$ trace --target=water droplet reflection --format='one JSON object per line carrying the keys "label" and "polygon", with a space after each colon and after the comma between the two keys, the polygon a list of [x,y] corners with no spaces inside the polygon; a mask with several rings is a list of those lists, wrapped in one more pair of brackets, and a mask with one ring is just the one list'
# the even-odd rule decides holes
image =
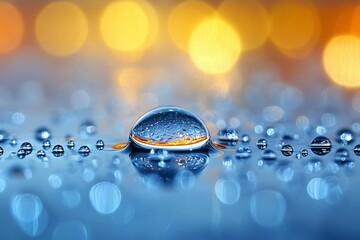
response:
{"label": "water droplet reflection", "polygon": [[227,205],[235,204],[239,199],[241,190],[240,185],[239,183],[232,179],[220,179],[216,182],[215,187],[215,193],[218,199],[223,203]]}
{"label": "water droplet reflection", "polygon": [[284,198],[281,193],[271,190],[263,190],[252,195],[250,202],[251,212],[253,218],[256,223],[262,226],[267,227],[276,227],[282,223],[286,213],[286,202]]}
{"label": "water droplet reflection", "polygon": [[43,207],[42,203],[39,197],[35,195],[28,193],[26,194],[19,194],[13,197],[11,204],[12,213],[16,219],[22,222],[31,222],[36,220],[40,215],[42,211]]}
{"label": "water droplet reflection", "polygon": [[53,234],[52,240],[59,240],[70,239],[83,240],[87,240],[88,235],[85,227],[82,223],[73,221],[68,221],[70,222],[64,222],[58,225],[55,230]]}
{"label": "water droplet reflection", "polygon": [[112,213],[119,207],[121,200],[121,193],[118,187],[115,185],[109,182],[100,182],[102,183],[98,183],[91,188],[90,193],[90,200],[95,210],[102,214],[108,214]]}
{"label": "water droplet reflection", "polygon": [[78,206],[81,200],[81,196],[79,192],[75,190],[64,190],[61,195],[63,201],[66,206],[70,208],[74,208]]}

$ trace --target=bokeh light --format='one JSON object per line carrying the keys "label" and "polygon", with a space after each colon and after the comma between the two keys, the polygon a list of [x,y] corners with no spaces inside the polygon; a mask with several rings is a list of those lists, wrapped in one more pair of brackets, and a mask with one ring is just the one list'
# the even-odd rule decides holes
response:
{"label": "bokeh light", "polygon": [[328,44],[327,44],[323,53],[323,64],[326,72],[333,81],[338,84],[347,87],[360,87],[360,71],[359,73],[360,65],[360,39],[354,36],[350,35],[340,35],[342,36],[337,36],[330,40]]}
{"label": "bokeh light", "polygon": [[301,58],[306,56],[310,53],[318,39],[320,30],[319,18],[316,7],[309,3],[303,3],[295,1],[279,1],[274,6],[271,13],[271,28],[270,37],[272,41],[277,47],[280,50],[289,57],[297,58]]}
{"label": "bokeh light", "polygon": [[102,14],[100,22],[100,30],[105,43],[112,49],[121,52],[129,53],[136,52],[140,52],[150,45],[156,38],[158,29],[158,25],[155,11],[150,4],[144,1],[116,1],[118,2],[113,2],[106,6],[106,7]]}
{"label": "bokeh light", "polygon": [[24,29],[24,23],[21,15],[17,8],[13,5],[9,3],[5,2],[0,2],[0,53],[6,53],[11,51],[15,49],[20,43],[23,37]]}
{"label": "bokeh light", "polygon": [[201,22],[194,30],[190,38],[189,51],[190,56],[194,64],[202,71],[209,74],[222,74],[228,72],[238,60],[241,50],[241,45],[237,33],[232,26],[222,19],[218,17],[213,17]]}
{"label": "bokeh light", "polygon": [[193,30],[200,22],[214,15],[215,11],[211,6],[204,2],[195,0],[191,0],[189,1],[185,1],[176,6],[171,13],[168,20],[168,29],[171,39],[175,44],[179,48],[185,51],[189,50],[188,49],[190,36]]}
{"label": "bokeh light", "polygon": [[269,16],[266,10],[262,4],[257,1],[245,1],[231,0],[227,0],[221,3],[219,8],[219,12],[223,18],[229,21],[239,33],[241,37],[241,44],[243,50],[249,50],[260,47],[266,40],[269,34],[270,30],[270,25]]}
{"label": "bokeh light", "polygon": [[350,30],[352,34],[357,36],[360,37],[360,4],[358,5],[357,5],[353,12],[350,26]]}
{"label": "bokeh light", "polygon": [[67,56],[72,54],[79,50],[83,45],[86,39],[88,32],[88,26],[87,21],[81,9],[73,3],[64,1],[56,1],[58,2],[53,2],[45,6],[39,14],[36,20],[35,26],[36,36],[39,44],[44,50],[50,54],[58,56]]}

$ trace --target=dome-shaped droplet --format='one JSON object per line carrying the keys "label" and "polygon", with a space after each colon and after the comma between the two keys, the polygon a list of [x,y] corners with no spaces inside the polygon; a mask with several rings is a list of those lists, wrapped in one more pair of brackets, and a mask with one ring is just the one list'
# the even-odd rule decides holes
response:
{"label": "dome-shaped droplet", "polygon": [[284,156],[288,157],[292,155],[293,153],[293,147],[291,145],[287,144],[283,146],[282,145],[281,151]]}
{"label": "dome-shaped droplet", "polygon": [[102,150],[104,149],[104,141],[100,139],[98,141],[97,139],[96,145],[95,145],[97,150],[101,151]]}
{"label": "dome-shaped droplet", "polygon": [[60,145],[55,145],[52,150],[52,152],[55,157],[59,157],[63,155],[64,153],[64,148]]}
{"label": "dome-shaped droplet", "polygon": [[183,150],[191,150],[198,149],[205,146],[210,139],[209,132],[201,119],[194,114],[179,107],[159,107],[148,112],[141,117],[134,125],[130,134],[130,140],[138,147],[144,149],[158,149]]}
{"label": "dome-shaped droplet", "polygon": [[46,157],[46,154],[44,150],[38,150],[37,155],[37,157],[40,159],[44,159],[42,158]]}
{"label": "dome-shaped droplet", "polygon": [[267,147],[267,141],[266,140],[261,138],[261,139],[258,140],[257,144],[256,144],[259,149],[261,150],[265,150]]}
{"label": "dome-shaped droplet", "polygon": [[301,152],[301,154],[303,157],[307,157],[308,155],[308,150],[307,149],[303,149]]}
{"label": "dome-shaped droplet", "polygon": [[69,150],[73,150],[75,147],[75,142],[73,140],[69,140],[71,141],[68,141],[67,146]]}
{"label": "dome-shaped droplet", "polygon": [[91,151],[89,147],[87,146],[81,146],[78,151],[78,152],[80,156],[85,157],[89,155]]}
{"label": "dome-shaped droplet", "polygon": [[20,148],[17,152],[17,155],[19,159],[21,159],[25,158],[26,154],[25,150],[21,149]]}
{"label": "dome-shaped droplet", "polygon": [[45,140],[43,143],[43,149],[46,150],[50,149],[51,145],[51,144],[50,140]]}
{"label": "dome-shaped droplet", "polygon": [[312,141],[311,146],[310,148],[313,153],[317,155],[324,155],[328,154],[331,150],[332,145],[330,140],[327,138],[322,136],[318,136],[320,137],[317,137]]}
{"label": "dome-shaped droplet", "polygon": [[20,149],[24,150],[26,155],[32,154],[31,153],[33,149],[32,145],[30,144],[32,143],[26,142],[25,142],[21,144]]}

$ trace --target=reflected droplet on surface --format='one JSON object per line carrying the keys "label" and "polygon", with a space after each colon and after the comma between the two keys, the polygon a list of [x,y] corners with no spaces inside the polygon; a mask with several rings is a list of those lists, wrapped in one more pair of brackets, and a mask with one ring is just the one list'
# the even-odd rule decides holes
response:
{"label": "reflected droplet on surface", "polygon": [[321,160],[314,158],[316,159],[311,159],[306,165],[304,169],[305,173],[307,173],[307,174],[320,172],[323,168],[323,164]]}
{"label": "reflected droplet on surface", "polygon": [[220,179],[216,182],[215,187],[215,193],[218,199],[223,203],[227,205],[235,204],[239,199],[241,190],[240,185],[239,183],[234,180],[230,179]]}
{"label": "reflected droplet on surface", "polygon": [[293,178],[295,173],[294,169],[287,164],[283,164],[279,166],[276,171],[276,176],[280,181],[285,182],[290,182]]}
{"label": "reflected droplet on surface", "polygon": [[350,144],[354,141],[355,137],[354,132],[351,130],[346,128],[344,129],[340,129],[336,134],[336,141],[341,144],[346,145]]}
{"label": "reflected droplet on surface", "polygon": [[78,206],[81,200],[81,196],[79,192],[75,190],[63,190],[61,194],[62,199],[65,205],[70,208],[74,208]]}
{"label": "reflected droplet on surface", "polygon": [[56,157],[61,157],[64,153],[64,148],[60,145],[55,145],[52,150],[53,155]]}
{"label": "reflected droplet on surface", "polygon": [[37,219],[40,215],[42,211],[43,207],[42,202],[39,197],[33,194],[28,193],[26,194],[19,194],[13,197],[11,202],[11,206],[12,212],[15,218],[20,221],[23,222],[31,222]]}
{"label": "reflected droplet on surface", "polygon": [[334,160],[337,164],[342,165],[350,162],[351,161],[350,158],[350,152],[345,148],[339,148],[335,153],[335,158]]}
{"label": "reflected droplet on surface", "polygon": [[259,139],[256,145],[257,145],[257,147],[261,150],[265,150],[267,147],[267,141],[264,139]]}
{"label": "reflected droplet on surface", "polygon": [[148,112],[138,119],[132,128],[130,135],[130,139],[138,148],[147,149],[159,149],[182,150],[191,150],[198,149],[205,146],[210,139],[210,136],[206,126],[201,119],[194,114],[179,107],[159,107]]}
{"label": "reflected droplet on surface", "polygon": [[118,187],[115,185],[109,182],[102,182],[93,186],[90,191],[90,200],[95,210],[102,214],[108,214],[112,213],[119,207],[121,200],[121,193]]}
{"label": "reflected droplet on surface", "polygon": [[282,145],[281,151],[284,156],[288,157],[292,155],[293,153],[293,147],[291,145],[287,144],[283,146]]}
{"label": "reflected droplet on surface", "polygon": [[39,141],[40,142],[45,142],[43,141],[47,140],[51,139],[52,135],[50,130],[48,128],[44,127],[41,127],[35,130],[35,139]]}
{"label": "reflected droplet on surface", "polygon": [[310,180],[307,186],[307,191],[309,196],[314,199],[316,200],[320,200],[324,198],[328,195],[329,187],[327,181],[322,178],[314,178]]}
{"label": "reflected droplet on surface", "polygon": [[277,155],[273,150],[267,149],[263,152],[262,157],[262,159],[266,161],[272,161],[276,160],[277,156]]}
{"label": "reflected droplet on surface", "polygon": [[163,150],[157,150],[159,151],[143,152],[134,152],[130,154],[130,158],[133,164],[139,173],[146,175],[157,175],[159,179],[167,183],[171,183],[179,172],[185,170],[191,171],[192,173],[196,174],[200,172],[205,168],[207,164],[209,159],[209,155],[203,152],[195,152],[167,153],[165,157],[163,154]]}
{"label": "reflected droplet on surface", "polygon": [[255,222],[261,226],[268,227],[275,227],[281,224],[286,214],[286,203],[285,199],[282,194],[276,191],[270,190],[264,190],[256,193],[252,195],[250,202],[251,215]]}
{"label": "reflected droplet on surface", "polygon": [[34,237],[40,235],[46,228],[49,220],[47,211],[43,207],[43,209],[39,217],[32,221],[27,222],[16,219],[18,224],[22,230],[24,232],[28,235]]}
{"label": "reflected droplet on surface", "polygon": [[247,159],[251,157],[251,153],[252,153],[251,149],[246,147],[241,147],[239,148],[238,148],[235,154],[235,157],[239,159]]}
{"label": "reflected droplet on surface", "polygon": [[82,223],[73,221],[67,221],[69,222],[64,222],[58,225],[53,233],[52,240],[61,240],[70,239],[83,240],[87,240],[88,236],[87,231],[85,227]]}
{"label": "reflected droplet on surface", "polygon": [[325,137],[321,136],[320,136],[318,137],[317,137],[312,141],[311,146],[310,148],[313,153],[320,156],[328,154],[331,151],[332,145],[329,139]]}

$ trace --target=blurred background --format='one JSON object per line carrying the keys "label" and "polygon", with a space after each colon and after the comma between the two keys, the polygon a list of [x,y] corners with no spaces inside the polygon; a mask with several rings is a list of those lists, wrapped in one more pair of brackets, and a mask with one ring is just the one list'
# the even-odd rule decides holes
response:
{"label": "blurred background", "polygon": [[250,109],[254,112],[267,111],[276,115],[280,110],[288,114],[290,110],[305,111],[309,115],[313,110],[321,118],[317,110],[335,111],[339,108],[354,114],[360,112],[360,95],[357,90],[360,85],[360,5],[357,1],[276,1],[217,0],[209,1],[147,1],[143,0],[109,1],[90,0],[84,1],[0,1],[0,108],[10,112],[2,120],[13,118],[14,112],[38,111],[37,115],[59,109],[73,109],[90,114],[88,109],[100,109],[104,115],[111,116],[116,119],[130,114],[136,116],[153,107],[172,104],[183,106],[202,114],[203,119],[211,119],[212,111],[228,119],[235,116],[234,109]]}

